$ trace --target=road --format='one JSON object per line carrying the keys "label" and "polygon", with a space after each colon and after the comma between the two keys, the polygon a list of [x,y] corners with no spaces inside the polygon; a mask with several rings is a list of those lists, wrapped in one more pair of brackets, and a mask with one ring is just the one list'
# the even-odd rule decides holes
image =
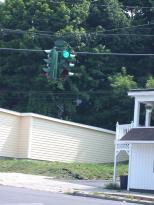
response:
{"label": "road", "polygon": [[59,193],[53,193],[40,191],[36,191],[28,189],[11,187],[4,186],[0,186],[0,205],[137,205],[131,203],[131,204],[124,202],[119,202],[106,200],[89,198],[73,196],[66,195]]}

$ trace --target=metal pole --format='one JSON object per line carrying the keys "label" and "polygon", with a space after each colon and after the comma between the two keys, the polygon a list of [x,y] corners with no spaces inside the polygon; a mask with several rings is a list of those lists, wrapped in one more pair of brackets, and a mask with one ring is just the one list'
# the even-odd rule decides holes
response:
{"label": "metal pole", "polygon": [[[117,183],[116,182],[116,172],[117,158],[117,144],[115,145],[115,149],[114,162],[114,171],[113,180],[113,184]],[[115,141],[115,143],[116,143],[116,142]]]}
{"label": "metal pole", "polygon": [[131,156],[132,148],[132,144],[129,144],[129,160],[128,173],[128,178],[127,191],[129,191],[130,185],[131,169]]}

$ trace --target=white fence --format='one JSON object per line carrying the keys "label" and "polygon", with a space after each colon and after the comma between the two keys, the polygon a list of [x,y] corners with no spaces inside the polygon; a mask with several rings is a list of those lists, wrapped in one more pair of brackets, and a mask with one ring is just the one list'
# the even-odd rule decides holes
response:
{"label": "white fence", "polygon": [[128,132],[134,127],[134,123],[132,121],[131,124],[127,124],[119,125],[119,124],[117,121],[116,128],[116,140],[119,140]]}

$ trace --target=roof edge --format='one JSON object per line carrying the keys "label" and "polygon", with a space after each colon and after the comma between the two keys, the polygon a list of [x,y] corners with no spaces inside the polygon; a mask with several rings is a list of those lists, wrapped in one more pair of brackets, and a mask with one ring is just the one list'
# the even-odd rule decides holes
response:
{"label": "roof edge", "polygon": [[22,113],[14,111],[13,111],[6,109],[0,108],[0,112],[6,113],[18,116],[25,117],[34,117],[47,120],[61,123],[69,125],[76,126],[84,128],[98,131],[103,132],[110,134],[116,135],[115,134],[117,133],[114,131],[110,130],[97,127],[88,125],[86,125],[74,122],[63,120],[59,119],[46,116],[38,114],[32,113]]}
{"label": "roof edge", "polygon": [[43,119],[45,119],[51,121],[58,122],[64,124],[73,125],[71,126],[76,126],[88,129],[96,130],[97,131],[104,132],[115,135],[117,133],[114,131],[106,129],[93,126],[82,124],[74,122],[63,120],[59,119],[46,116],[38,114],[32,113],[23,113],[20,115],[25,116],[29,116],[38,118]]}
{"label": "roof edge", "polygon": [[138,89],[132,89],[128,92],[136,92],[149,91],[154,91],[154,88],[140,88]]}
{"label": "roof edge", "polygon": [[9,109],[0,108],[0,112],[2,112],[14,115],[19,116],[21,116],[21,113],[19,112],[8,110]]}
{"label": "roof edge", "polygon": [[148,140],[142,141],[144,140],[137,140],[139,141],[135,140],[134,141],[132,140],[124,140],[120,141],[120,144],[127,144],[125,143],[130,144],[154,144],[154,142],[153,140],[149,141],[151,140],[146,141]]}

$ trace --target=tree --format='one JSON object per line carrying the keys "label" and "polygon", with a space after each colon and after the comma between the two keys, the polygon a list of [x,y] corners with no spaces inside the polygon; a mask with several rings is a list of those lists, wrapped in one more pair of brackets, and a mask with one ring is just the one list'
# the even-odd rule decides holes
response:
{"label": "tree", "polygon": [[[69,77],[64,81],[50,81],[44,77],[42,70],[45,56],[44,52],[20,52],[0,51],[0,90],[2,94],[0,100],[1,107],[27,112],[27,111],[39,113],[68,120],[71,120],[87,124],[114,129],[116,121],[130,123],[131,117],[132,101],[127,98],[127,91],[137,86],[143,87],[149,76],[153,76],[153,70],[154,56],[148,57],[139,56],[135,57],[129,56],[86,55],[77,55],[77,62],[75,67],[71,70],[81,75]],[[144,37],[140,34],[153,34],[153,27],[149,24],[153,22],[153,9],[145,9],[137,7],[133,8],[123,7],[124,5],[137,6],[154,6],[153,1],[148,0],[143,2],[137,0],[133,1],[127,0],[105,0],[101,1],[79,0],[74,0],[68,1],[61,0],[56,3],[46,0],[8,0],[0,4],[0,17],[1,21],[0,43],[0,47],[26,48],[33,49],[51,49],[55,42],[59,37],[66,41],[74,51],[86,51],[100,53],[106,52],[133,53],[153,53],[153,41],[152,37]],[[142,24],[148,24],[147,26],[133,27]],[[125,70],[121,71],[122,66],[126,68],[127,72]],[[134,32],[138,35],[131,36]],[[15,30],[14,32],[6,29],[11,29]],[[111,36],[106,34],[116,34]],[[118,34],[124,34],[123,36]]]}
{"label": "tree", "polygon": [[153,76],[150,76],[147,80],[146,84],[146,88],[154,88],[154,80]]}
{"label": "tree", "polygon": [[111,87],[112,87],[114,91],[115,89],[115,92],[120,92],[118,93],[126,92],[131,89],[136,88],[137,88],[137,84],[136,83],[133,79],[134,77],[130,75],[127,74],[126,68],[122,68],[121,73],[116,73],[116,74],[112,76],[108,76],[110,77],[108,78],[110,82]]}

